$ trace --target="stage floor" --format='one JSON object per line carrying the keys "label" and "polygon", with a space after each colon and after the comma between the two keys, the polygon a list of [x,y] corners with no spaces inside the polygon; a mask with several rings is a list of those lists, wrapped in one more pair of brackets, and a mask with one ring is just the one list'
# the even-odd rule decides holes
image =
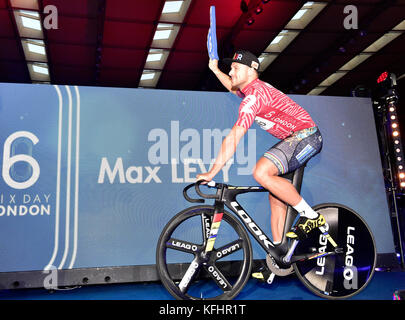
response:
{"label": "stage floor", "polygon": [[[63,290],[55,290],[51,292],[44,289],[32,289],[0,290],[0,300],[172,300],[173,298],[159,282],[151,283],[114,284],[85,286],[74,288],[67,288]],[[325,300],[313,294],[301,284],[297,278],[293,275],[285,278],[276,277],[272,285],[261,283],[254,279],[250,280],[245,287],[237,297],[236,300]],[[377,272],[376,270],[374,277],[366,288],[362,292],[347,300],[393,300],[393,293],[397,290],[405,290],[405,272],[398,271],[392,272]]]}

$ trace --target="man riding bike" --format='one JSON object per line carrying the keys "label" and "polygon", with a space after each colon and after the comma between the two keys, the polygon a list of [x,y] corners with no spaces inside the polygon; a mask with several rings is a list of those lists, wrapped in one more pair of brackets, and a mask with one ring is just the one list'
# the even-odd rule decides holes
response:
{"label": "man riding bike", "polygon": [[224,86],[230,91],[243,99],[239,107],[239,117],[231,131],[224,139],[215,162],[209,172],[197,175],[198,180],[211,181],[233,155],[240,140],[250,127],[254,121],[263,129],[272,135],[281,140],[267,151],[258,161],[253,171],[253,176],[258,183],[269,191],[269,198],[271,210],[271,229],[275,246],[280,244],[283,234],[287,204],[291,206],[300,213],[300,220],[296,229],[286,234],[287,238],[300,238],[315,228],[325,224],[325,218],[314,211],[300,195],[290,181],[280,176],[293,171],[303,165],[311,158],[321,151],[322,145],[322,137],[318,128],[306,110],[299,105],[286,95],[269,84],[260,80],[258,72],[260,65],[258,58],[250,52],[245,50],[238,50],[231,59],[224,59],[224,63],[230,64],[231,70],[228,76],[218,68],[218,60],[210,59],[209,67]]}

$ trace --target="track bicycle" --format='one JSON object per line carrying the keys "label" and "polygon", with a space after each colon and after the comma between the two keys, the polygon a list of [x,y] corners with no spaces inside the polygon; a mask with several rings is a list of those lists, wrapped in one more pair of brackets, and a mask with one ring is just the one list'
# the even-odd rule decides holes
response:
{"label": "track bicycle", "polygon": [[[270,192],[261,186],[233,186],[221,183],[210,183],[203,185],[216,191],[213,193],[203,193],[200,188],[202,180],[184,187],[183,195],[188,202],[202,203],[207,199],[214,199],[214,205],[199,205],[188,208],[175,215],[164,228],[157,243],[156,262],[158,273],[163,284],[170,294],[177,299],[233,299],[239,294],[251,276],[253,261],[253,252],[248,231],[266,252],[266,265],[271,275],[265,280],[270,284],[276,276],[285,276],[295,273],[299,280],[314,294],[327,299],[341,299],[351,297],[365,288],[372,278],[376,264],[376,249],[374,237],[364,219],[353,210],[341,204],[327,203],[318,205],[312,208],[325,217],[326,224],[310,232],[305,238],[289,240],[286,235],[297,223],[298,214],[291,206],[287,207],[283,236],[281,244],[275,245],[242,207],[237,200],[237,196],[244,193],[261,192]],[[291,173],[283,176],[291,181],[300,193],[304,169],[304,165]],[[202,199],[193,199],[187,194],[192,187]]]}

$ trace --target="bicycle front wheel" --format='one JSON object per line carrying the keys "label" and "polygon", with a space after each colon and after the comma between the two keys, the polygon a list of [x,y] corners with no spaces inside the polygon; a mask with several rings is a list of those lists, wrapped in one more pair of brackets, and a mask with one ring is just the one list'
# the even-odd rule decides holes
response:
{"label": "bicycle front wheel", "polygon": [[[364,219],[351,209],[339,204],[322,204],[312,208],[317,212],[323,215],[326,221],[326,226],[330,235],[340,249],[340,253],[322,257],[315,259],[298,262],[293,266],[298,277],[306,287],[318,296],[329,299],[341,299],[350,297],[358,293],[366,287],[373,276],[376,264],[376,248],[374,238]],[[295,254],[307,253],[309,248],[315,248],[320,253],[334,251],[334,248],[319,230],[315,230],[310,233],[308,238],[300,242],[295,251]]]}
{"label": "bicycle front wheel", "polygon": [[170,294],[177,299],[233,299],[240,291],[249,279],[252,265],[252,250],[249,236],[240,222],[228,212],[224,212],[213,250],[206,253],[205,250],[208,239],[214,213],[214,206],[196,206],[184,210],[172,218],[163,230],[157,244],[156,257],[156,262],[158,273],[163,284]]}

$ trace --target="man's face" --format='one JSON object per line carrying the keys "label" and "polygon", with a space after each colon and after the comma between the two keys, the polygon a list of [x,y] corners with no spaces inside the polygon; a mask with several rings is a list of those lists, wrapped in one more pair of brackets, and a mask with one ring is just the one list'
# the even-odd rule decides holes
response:
{"label": "man's face", "polygon": [[241,89],[242,88],[247,84],[248,78],[249,67],[243,64],[235,62],[234,61],[231,65],[231,70],[229,74],[231,78],[233,87]]}

